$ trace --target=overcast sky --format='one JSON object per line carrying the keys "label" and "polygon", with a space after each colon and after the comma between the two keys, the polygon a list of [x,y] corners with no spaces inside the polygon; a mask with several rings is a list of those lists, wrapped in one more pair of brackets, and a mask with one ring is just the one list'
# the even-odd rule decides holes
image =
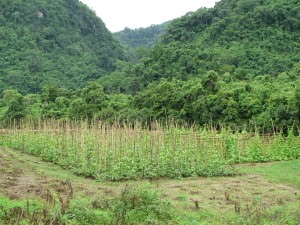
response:
{"label": "overcast sky", "polygon": [[126,27],[133,28],[147,27],[153,24],[159,24],[184,15],[188,12],[192,11],[196,11],[199,7],[213,7],[218,0],[79,0],[86,4],[95,11],[97,15],[101,18],[111,32],[114,32],[122,30]]}

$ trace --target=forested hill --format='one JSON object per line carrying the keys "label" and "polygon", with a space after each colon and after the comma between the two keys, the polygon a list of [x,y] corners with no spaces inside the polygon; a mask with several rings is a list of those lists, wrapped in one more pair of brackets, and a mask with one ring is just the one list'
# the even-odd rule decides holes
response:
{"label": "forested hill", "polygon": [[170,21],[157,25],[152,25],[148,27],[135,29],[125,28],[124,30],[117,32],[113,34],[121,43],[127,46],[132,48],[143,47],[150,48],[156,45],[162,35],[166,32],[167,28],[167,27],[170,23]]}
{"label": "forested hill", "polygon": [[57,0],[53,1],[41,0],[1,0],[0,5],[0,89],[14,88],[23,93],[35,93],[39,91],[44,84],[51,84],[71,88],[84,87],[88,81],[94,80],[107,73],[115,69],[115,63],[116,59],[123,59],[124,57],[122,48],[119,43],[113,39],[112,35],[107,29],[101,19],[96,16],[94,12],[78,0]]}
{"label": "forested hill", "polygon": [[[123,58],[121,48],[114,40],[101,21],[85,6],[74,0],[60,0],[52,3],[27,1],[4,1],[0,2],[1,42],[1,88],[5,87],[0,102],[0,119],[7,123],[13,119],[27,118],[86,119],[99,118],[110,121],[120,120],[130,122],[172,119],[193,124],[205,125],[209,124],[229,126],[242,129],[246,126],[255,127],[265,131],[286,130],[293,126],[300,127],[300,0],[222,0],[212,9],[203,8],[172,21],[159,43],[144,52],[133,51],[132,62],[118,60],[114,65],[115,58]],[[91,79],[97,79],[80,90],[64,89],[59,86],[82,87]],[[58,83],[43,87],[40,95],[23,94],[39,90],[40,85]],[[8,90],[10,85],[23,93],[19,93],[15,90]]]}
{"label": "forested hill", "polygon": [[293,68],[294,64],[300,61],[300,1],[296,0],[223,0],[217,3],[215,7],[210,9],[202,8],[193,13],[189,13],[184,16],[173,21],[172,22],[163,38],[162,43],[156,46],[150,58],[146,63],[147,67],[144,74],[147,83],[163,77],[168,78],[174,77],[186,80],[191,77],[199,76],[207,71],[212,70],[222,74],[229,72],[233,75],[239,78],[247,78],[264,74],[268,74],[275,76],[284,71],[287,71]]}

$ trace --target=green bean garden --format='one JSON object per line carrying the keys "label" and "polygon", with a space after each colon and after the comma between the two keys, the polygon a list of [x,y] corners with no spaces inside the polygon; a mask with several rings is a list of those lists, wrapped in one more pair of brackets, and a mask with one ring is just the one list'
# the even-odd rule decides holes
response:
{"label": "green bean garden", "polygon": [[164,177],[174,178],[196,176],[220,176],[232,174],[231,165],[238,163],[275,161],[295,159],[300,156],[300,137],[295,135],[291,129],[287,135],[280,133],[264,135],[258,133],[245,131],[235,132],[225,128],[217,130],[211,127],[201,128],[194,126],[184,126],[171,122],[167,125],[154,122],[146,126],[139,123],[131,124],[124,124],[118,123],[110,124],[103,121],[64,121],[46,120],[34,123],[26,122],[12,123],[11,128],[1,131],[0,145],[6,147],[23,151],[41,157],[44,161],[49,161],[72,170],[77,174],[103,181],[113,181],[146,178],[150,179]]}

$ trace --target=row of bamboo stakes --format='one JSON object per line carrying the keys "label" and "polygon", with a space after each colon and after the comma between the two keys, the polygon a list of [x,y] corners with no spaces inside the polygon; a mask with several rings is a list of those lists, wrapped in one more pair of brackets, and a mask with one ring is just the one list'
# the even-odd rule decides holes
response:
{"label": "row of bamboo stakes", "polygon": [[45,159],[72,168],[76,168],[86,175],[96,177],[100,175],[113,177],[115,173],[119,176],[139,176],[149,176],[149,170],[156,176],[166,176],[176,170],[183,174],[186,170],[194,172],[209,165],[213,162],[228,163],[233,158],[235,163],[246,162],[253,149],[266,158],[272,160],[272,154],[276,151],[285,151],[292,146],[300,150],[300,141],[299,136],[295,136],[290,140],[280,134],[276,134],[269,136],[260,136],[256,134],[244,132],[233,134],[230,130],[200,129],[196,127],[180,126],[175,123],[163,124],[156,122],[147,127],[138,122],[134,124],[123,124],[119,123],[111,124],[101,121],[69,121],[42,120],[35,122],[13,122],[10,128],[0,132],[1,138],[1,145],[16,148],[34,154],[40,155]]}

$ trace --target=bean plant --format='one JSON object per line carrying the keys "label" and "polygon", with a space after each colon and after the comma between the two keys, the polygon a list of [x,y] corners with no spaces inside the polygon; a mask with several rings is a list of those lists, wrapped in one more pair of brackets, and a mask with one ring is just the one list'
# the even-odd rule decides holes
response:
{"label": "bean plant", "polygon": [[20,150],[40,157],[46,161],[50,161],[69,169],[78,174],[100,180],[111,181],[135,179],[167,177],[174,178],[196,176],[216,176],[231,175],[229,164],[252,162],[264,162],[300,158],[300,138],[291,131],[286,136],[281,132],[266,136],[245,131],[237,132],[224,128],[217,130],[213,128],[201,128],[193,126],[181,125],[171,122],[167,125],[156,122],[145,126],[138,122],[131,124],[122,124],[117,122],[112,124],[101,121],[64,121],[46,120],[37,122],[23,121],[12,125],[10,129],[1,132],[0,145]]}

